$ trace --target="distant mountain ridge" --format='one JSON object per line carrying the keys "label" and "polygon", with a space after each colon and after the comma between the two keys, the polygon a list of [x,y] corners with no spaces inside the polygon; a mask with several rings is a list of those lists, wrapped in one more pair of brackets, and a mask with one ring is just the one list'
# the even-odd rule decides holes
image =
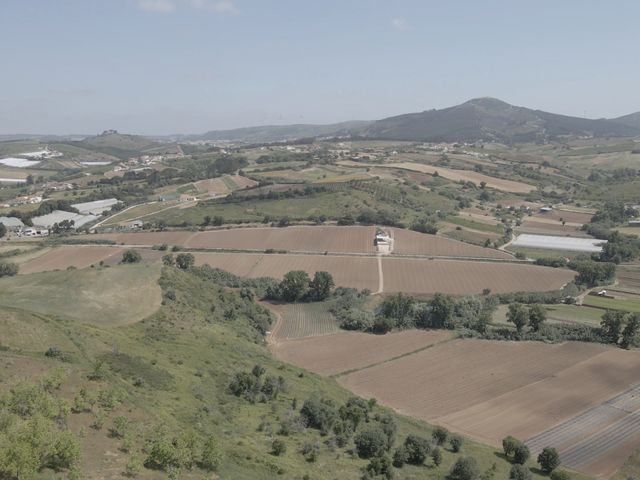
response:
{"label": "distant mountain ridge", "polygon": [[375,121],[357,121],[326,125],[292,125],[252,127],[210,132],[189,138],[216,141],[224,141],[250,143],[263,143],[294,140],[307,137],[331,137],[348,136],[375,139],[440,142],[460,142],[493,141],[512,143],[554,139],[564,136],[631,136],[640,135],[640,112],[615,119],[589,119],[556,114],[512,105],[494,98],[484,97],[470,100],[457,106],[390,117]]}

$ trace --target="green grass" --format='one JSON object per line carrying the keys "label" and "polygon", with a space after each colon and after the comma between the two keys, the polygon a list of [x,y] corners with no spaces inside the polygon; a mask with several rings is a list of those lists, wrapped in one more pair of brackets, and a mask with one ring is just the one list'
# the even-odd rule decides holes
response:
{"label": "green grass", "polygon": [[[604,310],[596,309],[574,305],[552,304],[543,305],[547,312],[547,320],[553,322],[559,322],[580,323],[592,326],[599,326]],[[499,305],[493,316],[493,322],[502,325],[513,325],[507,321],[506,315],[508,310],[508,305]]]}
{"label": "green grass", "polygon": [[510,245],[506,247],[507,252],[508,251],[515,254],[519,252],[525,254],[527,258],[538,259],[538,258],[555,257],[573,258],[585,253],[581,252],[569,251],[560,250],[544,249],[539,249],[524,247],[514,247]]}
{"label": "green grass", "polygon": [[477,222],[473,220],[453,215],[451,215],[446,218],[447,222],[464,227],[489,233],[494,233],[502,235],[504,232],[504,227],[497,221],[495,225],[491,225],[481,222]]}
{"label": "green grass", "polygon": [[143,265],[139,266],[119,265],[114,267],[104,268],[90,268],[79,270],[67,270],[60,272],[47,272],[0,279],[0,306],[18,308],[44,314],[63,316],[84,322],[106,326],[123,324],[138,321],[153,313],[160,305],[160,289],[158,283],[160,265]]}
{"label": "green grass", "polygon": [[590,295],[587,295],[584,299],[583,304],[586,305],[605,309],[620,310],[637,313],[640,313],[640,296],[625,298],[618,298],[612,299]]}
{"label": "green grass", "polygon": [[[344,448],[331,448],[324,442],[331,437],[321,437],[317,430],[309,429],[286,436],[277,435],[280,421],[288,415],[295,398],[298,410],[308,396],[317,394],[341,404],[352,395],[333,381],[275,360],[261,338],[249,324],[249,319],[260,313],[258,307],[238,294],[184,272],[167,268],[160,281],[165,291],[172,291],[174,300],[168,300],[157,313],[140,323],[117,327],[95,326],[65,318],[36,315],[15,308],[15,318],[7,320],[5,310],[0,315],[0,325],[11,324],[10,349],[0,349],[3,371],[0,377],[0,388],[6,388],[20,378],[38,379],[45,372],[62,365],[68,378],[58,394],[70,401],[81,386],[90,390],[116,388],[124,392],[124,405],[115,412],[106,411],[108,426],[116,415],[126,415],[134,424],[134,452],[145,458],[142,449],[157,424],[165,425],[173,434],[192,429],[199,436],[214,434],[224,455],[219,471],[220,478],[246,479],[301,478],[306,474],[315,480],[357,479],[367,461],[351,457]],[[83,468],[86,477],[102,474],[107,460],[110,469],[122,469],[130,455],[119,450],[119,443],[110,437],[106,427],[99,431],[89,427],[93,413],[72,413],[68,421],[70,430],[78,436],[82,430]],[[229,394],[226,387],[234,372],[250,370],[255,364],[261,364],[269,375],[281,376],[288,387],[277,399],[268,403],[252,403]],[[475,456],[483,472],[496,463],[495,478],[507,478],[510,467],[495,448],[467,440],[460,454]],[[443,478],[458,455],[443,449],[443,464],[439,468],[407,466],[396,472],[396,479]],[[395,415],[398,423],[397,445],[409,433],[430,437],[431,427],[417,420]],[[316,463],[307,463],[298,451],[304,442],[319,443],[320,453]],[[89,382],[85,376],[101,358],[109,367],[102,382]],[[72,355],[67,363],[45,358],[42,352],[49,346],[55,346]],[[282,439],[288,448],[284,455],[276,457],[269,452],[273,438]],[[69,280],[65,272],[52,272],[47,283],[61,283]],[[95,291],[105,284],[99,279],[85,279],[85,287]],[[201,478],[204,473],[197,470],[185,473],[185,478]],[[157,477],[159,472],[144,470],[141,478]],[[231,307],[236,317],[231,321],[223,313]],[[390,412],[382,407],[375,407],[375,412]],[[69,303],[66,313],[73,314],[73,306]],[[147,268],[138,264],[131,269]],[[535,480],[545,478],[534,473]],[[20,277],[8,280],[21,282]]]}

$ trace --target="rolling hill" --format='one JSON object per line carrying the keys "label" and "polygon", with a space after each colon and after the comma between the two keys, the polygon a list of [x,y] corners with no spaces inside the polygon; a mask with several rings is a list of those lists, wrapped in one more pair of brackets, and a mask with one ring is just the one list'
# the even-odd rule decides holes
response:
{"label": "rolling hill", "polygon": [[640,111],[613,119],[614,122],[628,126],[640,130]]}

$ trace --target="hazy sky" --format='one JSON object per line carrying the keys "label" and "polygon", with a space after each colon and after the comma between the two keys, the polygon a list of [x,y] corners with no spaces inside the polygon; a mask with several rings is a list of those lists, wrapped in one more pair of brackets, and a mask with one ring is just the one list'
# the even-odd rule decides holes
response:
{"label": "hazy sky", "polygon": [[96,133],[108,128],[143,134],[195,133],[216,129],[265,124],[324,123],[355,119],[375,119],[391,115],[454,105],[475,97],[492,96],[519,105],[572,115],[595,117],[612,117],[640,110],[640,1],[562,0],[470,0],[464,1],[386,0],[0,0],[0,133]]}

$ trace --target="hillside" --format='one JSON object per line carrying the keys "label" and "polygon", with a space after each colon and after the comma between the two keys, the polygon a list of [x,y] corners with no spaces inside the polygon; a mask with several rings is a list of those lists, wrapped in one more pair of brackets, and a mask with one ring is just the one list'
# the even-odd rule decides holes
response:
{"label": "hillside", "polygon": [[363,136],[371,138],[399,140],[458,142],[471,142],[479,140],[509,143],[525,142],[553,138],[566,135],[613,136],[632,135],[640,131],[630,126],[622,125],[610,120],[593,120],[555,114],[511,105],[505,102],[489,97],[474,99],[454,107],[396,116],[374,122],[359,133]]}
{"label": "hillside", "polygon": [[349,122],[327,125],[294,125],[253,127],[222,131],[212,131],[196,138],[217,141],[225,140],[233,142],[254,143],[281,141],[310,137],[351,135],[357,137],[388,140],[452,142],[496,141],[507,144],[552,139],[564,136],[627,136],[640,134],[640,115],[634,114],[614,120],[602,119],[588,119],[557,114],[515,106],[494,98],[486,97],[473,99],[462,104],[444,109],[405,114],[368,122]]}
{"label": "hillside", "polygon": [[[128,477],[159,478],[163,470],[173,478],[213,478],[205,470],[216,470],[222,478],[245,479],[359,479],[369,462],[352,453],[354,433],[382,429],[398,446],[409,433],[431,438],[431,427],[367,402],[351,400],[352,396],[335,382],[273,359],[261,335],[269,324],[267,312],[252,300],[249,286],[240,292],[197,274],[165,266],[160,279],[164,302],[158,311],[141,322],[131,325],[114,326],[80,323],[61,314],[47,315],[16,308],[3,308],[0,312],[0,359],[4,368],[0,383],[0,411],[6,421],[0,425],[0,448],[10,456],[0,456],[0,473],[11,471],[5,478],[54,478],[53,470],[68,472],[68,478],[118,478],[126,472]],[[460,454],[474,456],[482,472],[494,472],[497,478],[506,478],[510,465],[492,448],[466,439],[459,454],[443,446],[441,466],[407,466],[395,470],[396,479],[441,478]],[[309,405],[334,417],[339,413],[344,422],[355,422],[353,431],[343,422],[326,432],[302,421],[299,413],[308,399],[324,399]],[[54,449],[59,453],[30,463],[13,455],[14,445],[23,453],[35,448]],[[29,441],[34,421],[54,439],[52,445]],[[83,288],[101,297],[101,285],[87,281]],[[259,377],[258,390],[246,386]],[[27,293],[29,275],[22,280]],[[73,286],[66,295],[73,299]]]}
{"label": "hillside", "polygon": [[334,136],[348,135],[352,132],[367,126],[371,122],[361,121],[352,121],[326,125],[300,124],[276,126],[263,126],[242,128],[229,130],[213,131],[208,132],[198,137],[205,140],[218,141],[224,141],[248,143],[264,143],[280,141],[286,141],[311,137]]}
{"label": "hillside", "polygon": [[64,145],[80,148],[93,152],[108,155],[123,160],[128,160],[129,158],[145,154],[175,153],[177,149],[176,145],[172,143],[161,143],[146,137],[137,135],[121,134],[114,130],[107,130],[101,134],[86,138],[80,141],[72,141],[64,142]]}
{"label": "hillside", "polygon": [[621,124],[640,130],[640,112],[636,112],[631,114],[630,114],[613,119],[612,121]]}

